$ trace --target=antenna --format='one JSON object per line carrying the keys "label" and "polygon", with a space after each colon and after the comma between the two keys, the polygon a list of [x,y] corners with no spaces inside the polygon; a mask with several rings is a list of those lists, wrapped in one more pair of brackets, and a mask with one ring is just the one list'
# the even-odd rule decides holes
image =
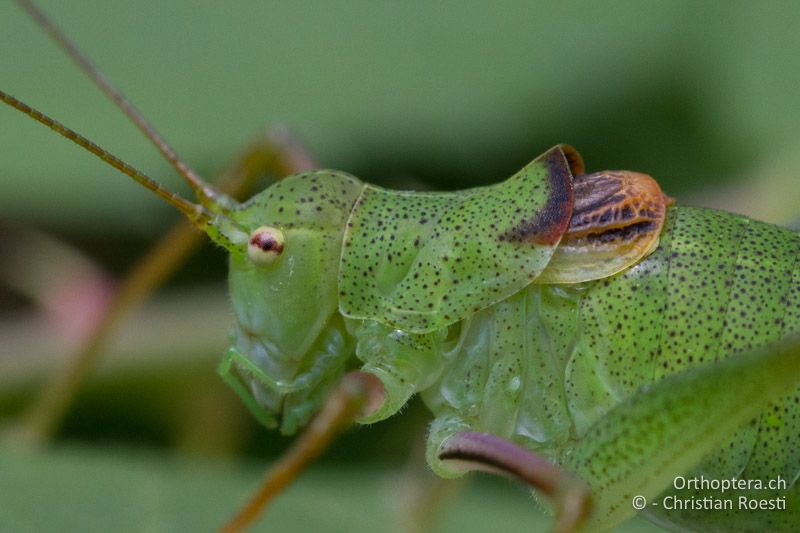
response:
{"label": "antenna", "polygon": [[[31,0],[16,0],[19,4],[81,69],[125,114],[144,134],[184,179],[193,190],[201,204],[207,207],[217,204],[221,194],[203,179],[177,155],[175,151],[145,118],[105,76],[49,18]],[[4,98],[5,102],[24,112],[95,154],[162,196],[159,190],[164,190],[160,186],[156,189],[128,173],[105,157],[110,157],[144,177],[142,173],[125,164],[105,150],[100,149],[104,156],[100,155],[88,146],[99,147],[55,121],[15,99],[5,96],[34,112],[50,122],[44,121]],[[88,142],[88,145],[82,144],[70,135],[76,136]],[[56,124],[61,130],[50,125]]]}
{"label": "antenna", "polygon": [[88,151],[111,166],[129,176],[142,185],[154,192],[187,216],[192,223],[201,229],[205,229],[215,217],[206,207],[193,203],[166,189],[144,173],[133,167],[78,133],[14,97],[0,90],[0,100],[44,125]]}

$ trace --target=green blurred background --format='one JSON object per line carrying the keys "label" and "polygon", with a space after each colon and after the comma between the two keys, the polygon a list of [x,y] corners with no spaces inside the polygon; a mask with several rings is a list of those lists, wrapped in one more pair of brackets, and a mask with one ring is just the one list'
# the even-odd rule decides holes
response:
{"label": "green blurred background", "polygon": [[[649,172],[682,204],[722,207],[776,223],[791,223],[800,213],[800,185],[795,168],[800,161],[800,60],[800,4],[785,2],[374,2],[166,2],[95,1],[39,3],[201,173],[212,176],[269,123],[284,122],[324,164],[390,187],[453,189],[500,181],[556,142],[570,142],[583,153],[589,169],[622,168]],[[0,529],[89,530],[159,531],[212,529],[239,503],[265,466],[289,441],[257,426],[213,372],[225,345],[230,316],[224,294],[224,256],[208,245],[157,297],[118,330],[105,361],[73,409],[53,448],[46,452],[5,451],[0,456]],[[74,331],[47,304],[49,290],[84,290],[55,282],[75,271],[121,276],[176,217],[167,207],[76,148],[17,113],[0,109],[0,376],[0,422],[11,423],[47,375],[64,364]],[[392,493],[412,477],[407,462],[425,433],[426,411],[416,403],[395,420],[349,433],[273,510],[271,530],[402,530],[413,500]],[[0,3],[0,86],[83,133],[178,191],[186,189],[147,143],[14,4]],[[547,525],[524,490],[511,484],[480,480],[447,510],[438,530],[479,530],[491,526],[510,531],[532,531]],[[636,521],[630,531],[648,527]]]}

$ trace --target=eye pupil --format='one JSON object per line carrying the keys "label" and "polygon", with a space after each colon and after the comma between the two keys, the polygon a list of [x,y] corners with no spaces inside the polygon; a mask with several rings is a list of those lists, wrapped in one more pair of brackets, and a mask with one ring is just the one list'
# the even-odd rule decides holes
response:
{"label": "eye pupil", "polygon": [[276,247],[277,243],[271,236],[266,234],[262,232],[254,235],[250,240],[250,244],[259,248],[264,251],[269,251]]}
{"label": "eye pupil", "polygon": [[265,266],[270,264],[280,255],[283,250],[284,242],[284,237],[280,229],[263,226],[253,232],[249,241],[248,252],[249,257],[254,263]]}
{"label": "eye pupil", "polygon": [[266,232],[261,232],[253,235],[250,241],[250,244],[264,251],[274,251],[280,253],[282,250],[282,245],[270,234]]}

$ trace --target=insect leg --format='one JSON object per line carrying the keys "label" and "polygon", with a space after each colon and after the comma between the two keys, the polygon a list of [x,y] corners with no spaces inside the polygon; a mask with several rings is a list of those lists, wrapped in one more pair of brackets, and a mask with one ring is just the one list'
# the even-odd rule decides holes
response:
{"label": "insect leg", "polygon": [[[120,319],[134,310],[158,287],[172,275],[202,243],[204,236],[189,223],[182,220],[175,225],[131,270],[112,296],[102,317],[89,332],[82,344],[71,358],[66,369],[61,371],[47,384],[19,423],[13,434],[28,444],[42,444],[48,441],[57,430],[82,385],[101,360],[103,347],[109,335]],[[217,181],[221,190],[234,197],[245,196],[266,175],[279,179],[291,174],[315,168],[316,164],[307,151],[290,135],[285,127],[277,125],[269,128],[239,155]]]}
{"label": "insect leg", "polygon": [[370,373],[355,371],[345,375],[322,409],[315,417],[302,435],[295,441],[291,447],[270,469],[261,484],[251,498],[221,530],[226,533],[231,533],[244,530],[259,516],[269,502],[284,488],[309,464],[326,449],[338,433],[350,425],[357,419],[367,416],[378,409],[385,399],[385,395],[381,381]]}
{"label": "insect leg", "polygon": [[556,503],[556,522],[553,532],[571,532],[578,529],[590,511],[590,495],[588,487],[570,473],[537,454],[509,441],[487,433],[464,431],[456,433],[445,439],[438,449],[438,460],[446,464],[451,470],[463,472],[473,470],[479,470],[510,475],[523,481],[535,489],[551,498]]}

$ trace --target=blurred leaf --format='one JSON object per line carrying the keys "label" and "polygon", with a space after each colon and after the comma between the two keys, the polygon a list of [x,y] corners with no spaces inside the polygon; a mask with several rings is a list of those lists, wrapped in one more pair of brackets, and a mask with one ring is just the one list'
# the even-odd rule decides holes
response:
{"label": "blurred leaf", "polygon": [[[63,448],[46,453],[27,453],[5,450],[0,452],[0,528],[7,531],[68,532],[125,532],[210,531],[221,525],[244,500],[264,469],[264,464],[249,463],[241,465],[171,460],[146,454],[127,452],[103,453],[87,449]],[[304,476],[274,503],[254,531],[300,531],[345,532],[398,531],[404,510],[396,505],[396,471],[362,468],[358,469],[317,469]],[[470,486],[453,505],[445,509],[442,524],[436,531],[447,532],[490,531],[517,532],[546,531],[551,520],[539,512],[524,490],[507,482],[482,478]],[[656,527],[638,519],[625,525],[620,531],[660,531]]]}
{"label": "blurred leaf", "polygon": [[[164,368],[178,365],[193,366],[204,363],[208,372],[212,374],[214,366],[224,350],[228,331],[233,320],[223,289],[216,287],[196,287],[165,292],[149,302],[143,309],[122,321],[111,336],[99,377],[133,372],[157,375]],[[0,322],[0,338],[3,350],[0,354],[0,397],[3,387],[14,387],[65,364],[65,359],[71,356],[78,340],[59,331],[47,317],[35,312],[19,313]]]}
{"label": "blurred leaf", "polygon": [[792,149],[777,153],[757,167],[732,174],[723,186],[708,189],[686,199],[682,203],[726,210],[746,215],[756,219],[775,224],[785,225],[799,229],[800,211],[800,144]]}

